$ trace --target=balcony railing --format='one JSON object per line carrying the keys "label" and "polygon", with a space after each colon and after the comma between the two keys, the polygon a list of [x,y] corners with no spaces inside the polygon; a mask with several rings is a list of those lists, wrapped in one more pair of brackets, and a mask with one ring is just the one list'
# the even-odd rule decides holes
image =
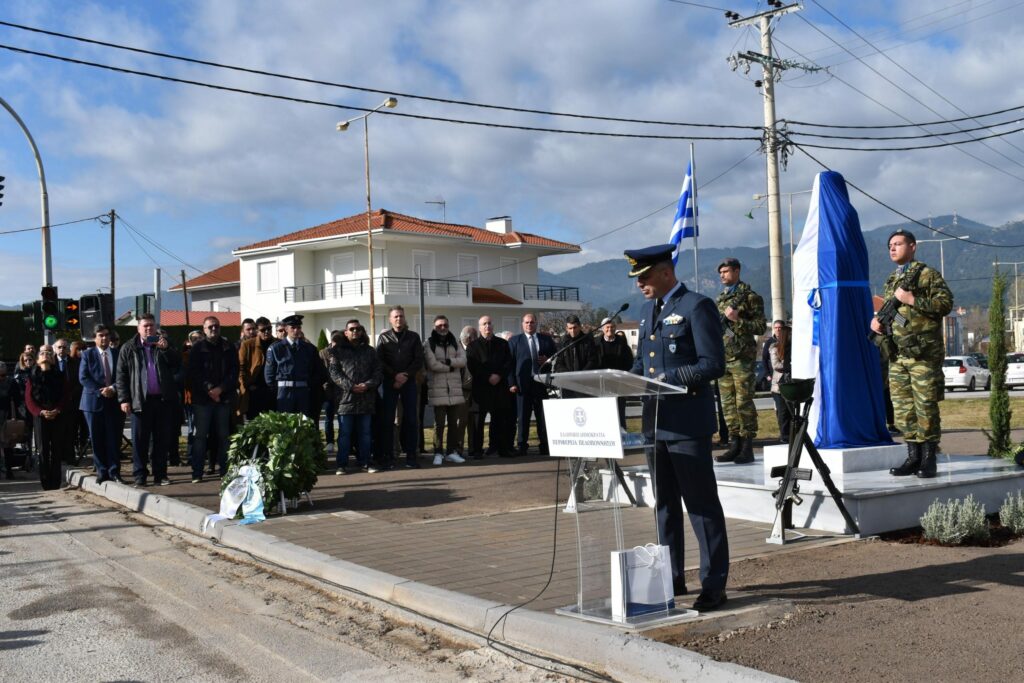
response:
{"label": "balcony railing", "polygon": [[[369,279],[359,279],[329,282],[291,287],[286,287],[284,294],[286,303],[297,303],[352,298],[369,297]],[[419,282],[417,278],[389,277],[374,278],[375,295],[419,296]],[[432,297],[461,297],[468,298],[470,294],[470,285],[469,281],[429,279],[423,281],[424,295]]]}
{"label": "balcony railing", "polygon": [[569,287],[548,285],[528,284],[524,284],[524,297],[529,300],[558,301],[579,301],[579,289],[576,287]]}

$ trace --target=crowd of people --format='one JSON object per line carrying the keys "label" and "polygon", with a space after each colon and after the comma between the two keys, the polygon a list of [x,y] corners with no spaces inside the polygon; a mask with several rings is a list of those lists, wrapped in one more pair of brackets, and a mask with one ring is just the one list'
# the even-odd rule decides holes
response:
{"label": "crowd of people", "polygon": [[[335,455],[335,474],[392,470],[404,455],[404,466],[418,469],[423,454],[436,466],[492,456],[515,457],[528,453],[531,425],[536,424],[539,454],[547,454],[543,403],[549,389],[534,377],[541,373],[604,368],[627,370],[633,366],[633,354],[613,319],[604,319],[596,333],[584,332],[578,316],[568,316],[561,340],[539,330],[535,314],[523,315],[521,333],[497,333],[489,315],[455,333],[445,315],[436,316],[426,340],[408,327],[402,306],[389,309],[388,326],[373,345],[359,319],[349,320],[321,351],[304,337],[300,314],[272,323],[267,317],[243,320],[240,340],[224,338],[218,318],[210,314],[178,349],[149,313],[139,317],[136,332],[122,343],[113,329],[97,325],[91,343],[59,339],[52,345],[26,346],[11,376],[0,362],[0,419],[22,423],[21,435],[37,462],[44,489],[59,487],[61,462],[73,465],[90,446],[98,481],[124,481],[120,464],[125,427],[131,427],[131,483],[169,485],[168,466],[190,465],[192,483],[224,474],[231,433],[266,411],[300,413],[323,425],[328,452]],[[432,449],[426,448],[424,424],[428,408],[433,416]],[[13,448],[3,448],[5,473],[13,478]],[[181,446],[182,426],[188,439]]]}

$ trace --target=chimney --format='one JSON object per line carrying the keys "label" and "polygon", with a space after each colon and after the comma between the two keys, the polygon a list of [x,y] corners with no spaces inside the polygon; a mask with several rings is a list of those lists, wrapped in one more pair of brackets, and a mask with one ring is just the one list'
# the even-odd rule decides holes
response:
{"label": "chimney", "polygon": [[487,219],[485,226],[488,231],[500,234],[509,234],[512,230],[512,219],[508,216],[500,216]]}

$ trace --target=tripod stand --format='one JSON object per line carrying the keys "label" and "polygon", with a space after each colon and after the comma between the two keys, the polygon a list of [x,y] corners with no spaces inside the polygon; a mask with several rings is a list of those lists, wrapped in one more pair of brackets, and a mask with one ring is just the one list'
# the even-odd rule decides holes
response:
{"label": "tripod stand", "polygon": [[786,465],[774,467],[770,472],[770,478],[781,477],[778,488],[773,494],[777,511],[772,531],[766,542],[780,545],[785,544],[785,530],[793,528],[792,519],[792,506],[801,504],[798,480],[810,481],[812,474],[811,469],[799,467],[802,452],[806,449],[826,488],[835,502],[849,529],[859,535],[859,528],[844,504],[841,493],[836,487],[830,476],[830,471],[811,440],[807,435],[808,417],[813,399],[813,379],[780,384],[780,390],[788,408],[794,416],[790,436],[788,461]]}

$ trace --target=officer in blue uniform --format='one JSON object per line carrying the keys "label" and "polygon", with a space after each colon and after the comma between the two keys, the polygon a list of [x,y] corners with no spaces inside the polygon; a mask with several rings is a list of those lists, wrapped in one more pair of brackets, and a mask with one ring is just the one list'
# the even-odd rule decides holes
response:
{"label": "officer in blue uniform", "polygon": [[692,607],[701,612],[717,609],[726,602],[725,588],[728,574],[729,556],[724,514],[718,496],[712,458],[712,435],[717,429],[712,381],[723,375],[725,366],[722,329],[717,308],[711,299],[691,291],[675,278],[671,244],[624,252],[631,267],[629,276],[635,278],[647,301],[642,310],[637,355],[631,372],[678,386],[685,386],[688,392],[645,401],[643,414],[644,434],[655,442],[653,474],[659,541],[670,548],[675,595],[685,595],[683,540],[683,500],[699,545],[701,592]]}
{"label": "officer in blue uniform", "polygon": [[291,315],[281,321],[286,331],[285,338],[274,343],[268,348],[264,370],[267,386],[276,386],[277,394],[277,412],[309,414],[310,388],[312,382],[317,381],[316,364],[320,362],[316,347],[302,337],[302,315]]}

